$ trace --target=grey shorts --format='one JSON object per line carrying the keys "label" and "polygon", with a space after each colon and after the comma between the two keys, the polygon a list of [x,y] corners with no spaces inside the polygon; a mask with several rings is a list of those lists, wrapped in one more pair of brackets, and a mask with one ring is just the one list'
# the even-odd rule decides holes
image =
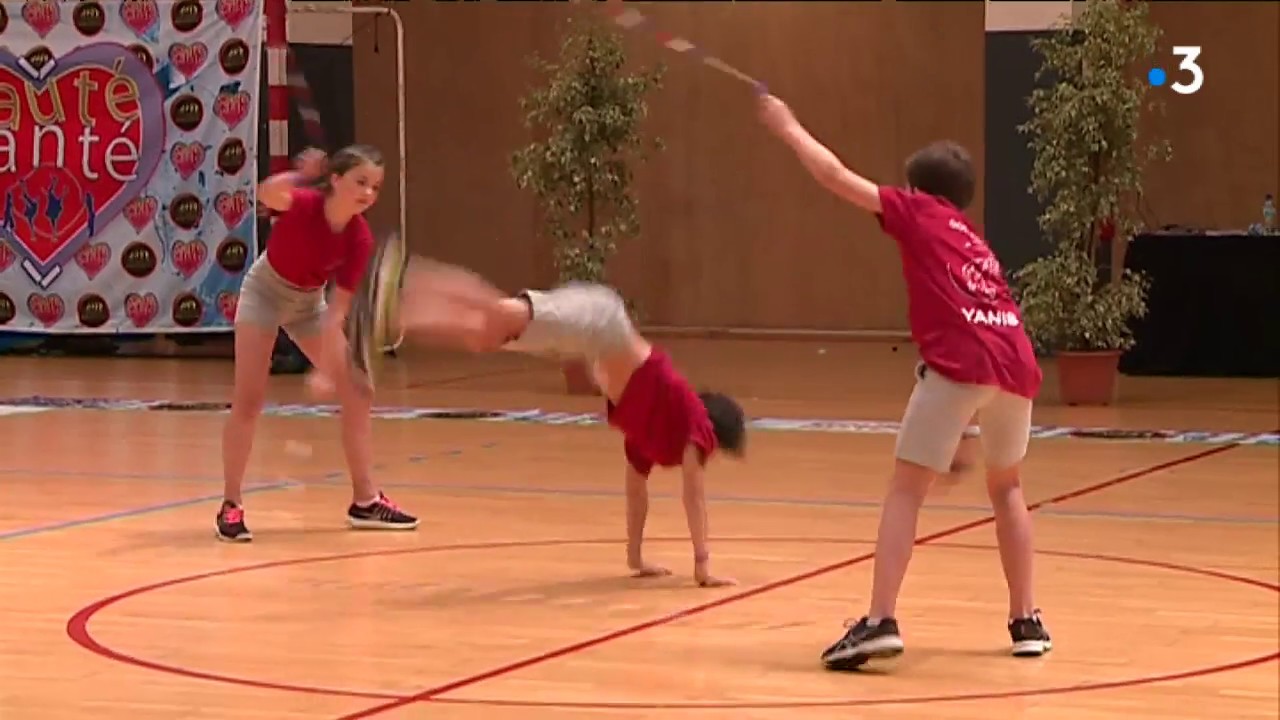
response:
{"label": "grey shorts", "polygon": [[611,289],[599,284],[573,283],[548,291],[527,290],[520,294],[531,307],[531,320],[521,335],[505,345],[504,349],[528,353],[593,358],[627,346],[634,332],[633,326],[622,299]]}
{"label": "grey shorts", "polygon": [[1028,449],[1032,410],[1032,400],[1003,391],[997,387],[956,383],[921,365],[917,369],[917,379],[898,433],[895,454],[898,459],[926,467],[941,473],[948,472],[963,433],[976,414],[981,435],[986,468],[998,470],[1011,467],[1023,461]]}
{"label": "grey shorts", "polygon": [[272,331],[282,327],[293,338],[313,336],[321,331],[322,318],[326,305],[323,288],[308,289],[295,286],[282,278],[269,263],[267,256],[264,252],[255,261],[242,282],[235,321],[236,325],[251,325]]}

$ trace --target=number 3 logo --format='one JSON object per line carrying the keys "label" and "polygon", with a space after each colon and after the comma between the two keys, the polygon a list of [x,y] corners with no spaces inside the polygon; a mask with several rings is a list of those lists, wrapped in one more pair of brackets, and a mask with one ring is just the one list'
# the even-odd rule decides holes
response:
{"label": "number 3 logo", "polygon": [[1188,95],[1196,93],[1203,86],[1204,76],[1203,70],[1196,61],[1201,52],[1201,46],[1176,46],[1171,49],[1174,55],[1183,58],[1178,66],[1179,70],[1188,72],[1192,75],[1190,83],[1186,84],[1179,82],[1173,84],[1169,87],[1179,94]]}

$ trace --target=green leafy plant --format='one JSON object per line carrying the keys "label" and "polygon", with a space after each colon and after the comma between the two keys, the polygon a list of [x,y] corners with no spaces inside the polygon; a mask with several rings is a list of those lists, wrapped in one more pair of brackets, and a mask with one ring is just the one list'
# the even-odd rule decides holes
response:
{"label": "green leafy plant", "polygon": [[1043,350],[1068,351],[1128,350],[1134,341],[1129,319],[1146,315],[1145,298],[1150,285],[1147,278],[1127,270],[1118,282],[1100,281],[1094,258],[1074,247],[1062,246],[1056,251],[1025,266],[1015,275],[1021,284],[1020,303],[1024,322],[1033,345]]}
{"label": "green leafy plant", "polygon": [[641,126],[648,114],[647,94],[660,88],[664,67],[633,71],[627,69],[623,39],[589,13],[570,18],[556,60],[531,59],[544,76],[544,84],[531,90],[520,102],[526,126],[534,131],[535,140],[512,155],[511,168],[517,186],[531,191],[541,205],[543,231],[555,241],[555,264],[561,281],[603,282],[608,259],[616,252],[618,241],[639,236],[638,202],[633,191],[633,162],[646,159],[648,151],[662,149],[661,140],[643,135]]}
{"label": "green leafy plant", "polygon": [[1104,273],[1099,258],[1104,233],[1112,233],[1112,242],[1128,242],[1138,227],[1144,168],[1152,161],[1171,157],[1168,143],[1143,137],[1139,131],[1144,113],[1161,107],[1147,98],[1149,87],[1140,73],[1155,51],[1161,30],[1150,21],[1146,3],[1111,0],[1084,0],[1053,34],[1031,41],[1042,60],[1036,79],[1052,81],[1034,90],[1029,100],[1033,118],[1018,129],[1028,136],[1034,156],[1030,189],[1044,206],[1038,222],[1054,248],[1050,254],[1031,262],[1013,275],[1029,335],[1042,351],[1124,351],[1135,342],[1128,322],[1145,315],[1148,279],[1131,271]]}

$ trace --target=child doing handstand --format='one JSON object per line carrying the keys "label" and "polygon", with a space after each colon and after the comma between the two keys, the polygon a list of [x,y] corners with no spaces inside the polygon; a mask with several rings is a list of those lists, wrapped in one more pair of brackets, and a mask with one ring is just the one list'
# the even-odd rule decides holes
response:
{"label": "child doing handstand", "polygon": [[607,287],[593,284],[572,284],[547,291],[528,290],[510,298],[473,274],[461,268],[415,259],[406,272],[399,316],[406,336],[458,343],[473,351],[511,350],[535,354],[584,357],[590,364],[596,383],[606,396],[607,421],[624,435],[628,566],[636,577],[668,575],[667,569],[644,562],[641,548],[648,507],[647,478],[654,467],[681,467],[683,476],[683,502],[693,545],[695,579],[706,588],[734,583],[710,573],[704,474],[705,465],[717,450],[740,458],[745,450],[745,422],[743,410],[732,398],[718,393],[696,393],[665,352],[646,341],[633,327],[620,296]]}

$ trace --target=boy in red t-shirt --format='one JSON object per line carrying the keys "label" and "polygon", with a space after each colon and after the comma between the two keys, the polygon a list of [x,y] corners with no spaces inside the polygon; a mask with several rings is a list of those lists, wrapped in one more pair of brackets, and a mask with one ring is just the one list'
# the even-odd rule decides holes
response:
{"label": "boy in red t-shirt", "polygon": [[662,350],[651,345],[635,331],[619,295],[602,285],[575,283],[547,291],[526,291],[509,298],[467,270],[417,259],[406,270],[400,319],[406,337],[429,338],[461,344],[474,351],[510,350],[538,354],[587,357],[598,385],[606,396],[607,421],[624,435],[628,564],[635,577],[669,575],[669,570],[643,561],[641,548],[648,507],[647,478],[654,467],[681,467],[683,476],[682,496],[694,550],[696,582],[705,587],[727,586],[734,581],[715,577],[709,571],[708,533],[703,468],[717,449],[734,456],[742,456],[745,444],[745,416],[739,405],[726,395],[708,392],[696,393]]}
{"label": "boy in red t-shirt", "polygon": [[1031,519],[1021,488],[1020,467],[1028,446],[1033,399],[1038,393],[1042,374],[997,260],[963,214],[974,195],[974,175],[968,152],[951,142],[932,143],[906,161],[907,189],[880,186],[846,168],[837,157],[807,132],[783,102],[769,95],[761,97],[759,110],[763,123],[792,149],[816,180],[834,194],[873,214],[899,247],[909,300],[909,325],[923,361],[897,437],[895,470],[883,506],[877,539],[872,596],[868,613],[821,655],[828,669],[851,670],[872,661],[900,656],[904,647],[893,613],[914,545],[919,511],[933,482],[962,464],[957,450],[975,414],[983,439],[988,493],[993,506],[1001,559],[1009,591],[1008,627],[1015,656],[1039,656],[1051,649],[1051,641],[1033,601],[1032,575],[1033,553]]}

